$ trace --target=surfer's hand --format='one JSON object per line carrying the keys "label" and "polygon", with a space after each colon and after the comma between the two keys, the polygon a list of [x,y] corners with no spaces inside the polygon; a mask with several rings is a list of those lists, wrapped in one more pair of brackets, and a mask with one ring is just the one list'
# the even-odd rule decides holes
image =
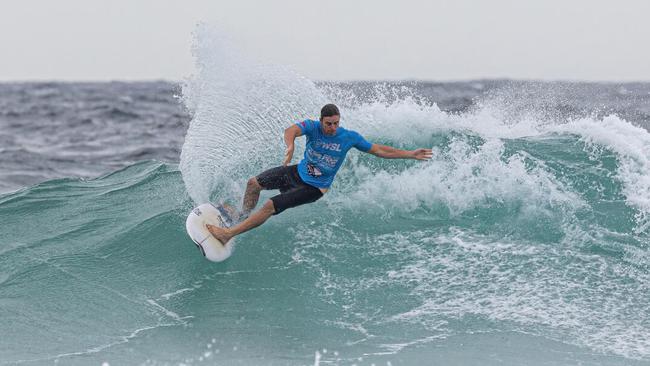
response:
{"label": "surfer's hand", "polygon": [[429,160],[432,158],[433,152],[432,154],[432,149],[427,149],[421,148],[412,151],[413,157],[413,159],[422,160]]}
{"label": "surfer's hand", "polygon": [[284,155],[283,165],[286,166],[291,162],[294,150],[294,146],[292,145],[290,146],[288,146],[285,151],[285,157]]}

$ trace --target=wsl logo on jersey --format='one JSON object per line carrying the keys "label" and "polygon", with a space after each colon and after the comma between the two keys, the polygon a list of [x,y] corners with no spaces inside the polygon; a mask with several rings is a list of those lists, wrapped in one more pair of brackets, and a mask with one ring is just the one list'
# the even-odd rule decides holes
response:
{"label": "wsl logo on jersey", "polygon": [[321,148],[327,150],[339,152],[342,152],[340,143],[328,143],[321,141],[316,141],[316,143],[315,144],[317,148]]}

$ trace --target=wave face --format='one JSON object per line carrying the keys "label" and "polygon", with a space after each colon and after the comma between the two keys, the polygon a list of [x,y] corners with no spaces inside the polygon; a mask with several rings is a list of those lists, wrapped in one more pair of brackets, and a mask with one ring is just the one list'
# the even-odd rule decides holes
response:
{"label": "wave face", "polygon": [[[567,84],[507,83],[493,89],[488,82],[423,86],[411,83],[315,83],[286,68],[255,62],[207,27],[197,29],[197,73],[183,88],[183,100],[192,115],[184,140],[179,164],[145,160],[93,179],[71,177],[46,181],[0,196],[0,364],[27,364],[256,365],[394,365],[447,364],[522,365],[574,364],[595,365],[650,365],[650,177],[650,139],[642,107],[628,108],[614,96],[604,98],[624,111],[594,108],[601,100],[585,96],[601,89],[624,95],[618,87],[596,85],[576,98]],[[342,108],[342,125],[361,132],[368,140],[402,148],[433,147],[432,161],[383,160],[352,150],[329,192],[318,202],[286,211],[240,237],[234,255],[222,264],[205,261],[184,231],[185,216],[194,205],[208,200],[240,203],[245,179],[279,163],[283,155],[281,131],[294,120],[316,117],[321,104],[335,102]],[[445,95],[444,109],[430,98]],[[263,192],[262,201],[274,193]]]}

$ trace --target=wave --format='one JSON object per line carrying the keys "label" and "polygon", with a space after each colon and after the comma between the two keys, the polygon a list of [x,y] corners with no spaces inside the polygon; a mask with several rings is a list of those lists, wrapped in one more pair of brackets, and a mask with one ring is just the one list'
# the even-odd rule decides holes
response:
{"label": "wave", "polygon": [[[317,323],[338,337],[357,337],[358,344],[330,346],[342,354],[358,354],[354,349],[369,349],[386,357],[403,353],[418,344],[435,342],[468,333],[503,331],[521,332],[588,348],[593,351],[644,360],[650,352],[645,341],[649,308],[645,301],[649,257],[647,234],[634,232],[635,210],[627,205],[622,193],[624,185],[617,178],[618,164],[612,151],[596,162],[577,136],[514,139],[500,144],[484,142],[474,134],[437,134],[439,143],[435,162],[406,166],[357,154],[343,170],[336,189],[317,203],[290,210],[242,237],[233,258],[216,266],[203,259],[182,230],[185,215],[193,205],[177,167],[146,161],[94,180],[65,179],[51,181],[0,197],[0,217],[3,221],[5,244],[0,255],[0,294],[3,299],[2,327],[17,335],[2,358],[15,361],[65,359],[72,362],[95,356],[120,361],[119,353],[141,334],[159,335],[162,328],[182,333],[185,326],[205,323],[208,328],[225,326],[220,317],[201,309],[223,297],[236,301],[253,289],[258,296],[237,308],[248,316],[262,305],[273,318],[253,318],[259,327]],[[190,348],[167,345],[168,350],[198,359]],[[28,338],[43,345],[37,353],[19,346]],[[280,315],[288,305],[301,309],[301,315]],[[272,346],[287,350],[293,343],[279,340]],[[156,360],[170,359],[171,355],[157,348]],[[106,317],[97,317],[97,309],[113,309]],[[215,337],[205,329],[200,333],[206,342]],[[310,343],[314,348],[326,341],[316,336]],[[321,355],[323,361],[339,360],[331,353]],[[268,338],[251,340],[268,348]],[[235,337],[238,347],[250,343]],[[52,318],[59,308],[71,309]],[[558,154],[556,146],[571,146]],[[85,335],[81,343],[78,334],[82,328]]]}
{"label": "wave", "polygon": [[[279,163],[282,155],[281,130],[296,120],[314,117],[322,104],[333,101],[341,106],[343,126],[359,131],[371,141],[403,148],[433,147],[435,157],[427,162],[381,160],[361,153],[351,153],[325,200],[284,213],[261,230],[272,235],[270,250],[287,241],[294,244],[290,262],[312,268],[320,298],[347,310],[333,312],[335,327],[357,330],[365,341],[385,350],[401,349],[398,344],[411,344],[422,338],[504,329],[541,335],[605,353],[645,359],[650,353],[646,335],[648,308],[642,300],[648,278],[648,165],[649,132],[615,115],[584,115],[584,111],[569,108],[562,113],[550,113],[543,103],[527,103],[527,95],[510,89],[506,95],[487,96],[472,109],[461,113],[446,112],[408,88],[390,89],[385,86],[364,96],[352,95],[340,85],[317,85],[285,69],[251,62],[206,28],[200,28],[196,53],[200,68],[183,92],[193,115],[182,152],[180,168],[187,190],[196,204],[209,200],[239,201],[247,178]],[[404,342],[386,342],[386,333],[397,329],[407,335]],[[249,241],[266,241],[259,234],[249,233]],[[385,304],[389,311],[372,310],[372,304]]]}
{"label": "wave", "polygon": [[[650,196],[647,132],[616,115],[560,117],[530,109],[518,101],[505,108],[488,98],[462,114],[445,111],[408,89],[382,90],[359,99],[337,85],[318,85],[288,69],[257,63],[230,49],[227,41],[205,26],[197,31],[198,74],[185,85],[183,98],[192,115],[178,166],[147,160],[96,179],[56,179],[0,196],[0,304],[0,329],[10,330],[0,350],[2,363],[22,363],[64,360],[66,364],[85,364],[89,359],[114,363],[196,363],[206,360],[259,363],[260,357],[277,363],[308,364],[317,349],[317,361],[337,364],[357,362],[396,362],[403,356],[421,364],[428,356],[426,343],[448,348],[464,337],[526,335],[524,343],[532,350],[541,345],[559,363],[566,360],[592,362],[594,356],[606,363],[646,362],[650,358],[648,288],[650,281],[650,241],[647,233]],[[296,120],[315,116],[321,105],[330,101],[340,104],[344,126],[357,130],[373,142],[405,148],[433,147],[433,160],[425,162],[381,159],[351,151],[330,192],[318,202],[289,210],[241,237],[234,255],[222,264],[207,263],[185,233],[183,224],[188,211],[197,203],[222,199],[239,205],[247,177],[278,164],[282,156],[281,130]],[[495,346],[483,338],[481,345],[499,355],[510,355],[507,342]],[[40,344],[37,350],[25,348],[24,344]]]}

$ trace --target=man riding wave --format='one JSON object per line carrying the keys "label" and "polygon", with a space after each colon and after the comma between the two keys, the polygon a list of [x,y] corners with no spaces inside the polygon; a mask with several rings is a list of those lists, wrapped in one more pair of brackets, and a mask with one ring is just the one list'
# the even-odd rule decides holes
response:
{"label": "man riding wave", "polygon": [[[370,143],[357,132],[340,127],[340,113],[338,107],[333,104],[327,104],[321,110],[320,120],[304,120],[285,129],[284,138],[286,149],[282,166],[269,169],[256,176],[249,179],[243,201],[242,216],[247,218],[228,229],[208,224],[207,227],[211,234],[224,245],[233,237],[261,225],[269,218],[289,208],[317,201],[328,191],[349,150],[354,147],[359,150],[383,158],[429,160],[432,156],[432,149],[401,150],[388,146]],[[293,158],[295,138],[303,135],[307,137],[304,157],[298,165],[288,165]],[[281,194],[271,197],[257,212],[250,213],[258,203],[260,192],[264,190],[279,189]]]}

